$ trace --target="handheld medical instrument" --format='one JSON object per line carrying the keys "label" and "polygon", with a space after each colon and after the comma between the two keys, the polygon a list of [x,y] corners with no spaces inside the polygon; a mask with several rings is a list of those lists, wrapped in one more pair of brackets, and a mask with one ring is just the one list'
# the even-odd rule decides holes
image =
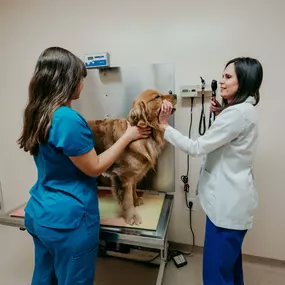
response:
{"label": "handheld medical instrument", "polygon": [[[211,86],[212,92],[212,98],[215,99],[216,99],[217,82],[216,80],[212,80]],[[212,116],[213,114],[213,119],[214,121],[216,116],[215,112],[210,111],[209,120],[209,128],[211,127],[212,121]]]}

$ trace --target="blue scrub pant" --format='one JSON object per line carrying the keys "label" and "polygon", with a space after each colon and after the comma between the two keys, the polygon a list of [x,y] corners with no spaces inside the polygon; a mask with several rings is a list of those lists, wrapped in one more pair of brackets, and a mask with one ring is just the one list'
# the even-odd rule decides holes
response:
{"label": "blue scrub pant", "polygon": [[235,230],[220,228],[215,226],[207,216],[203,257],[203,285],[244,285],[242,262],[242,244],[247,230]]}
{"label": "blue scrub pant", "polygon": [[43,227],[35,223],[29,215],[25,214],[25,226],[27,230],[33,238],[35,249],[35,266],[31,285],[93,285],[94,282],[95,270],[99,237],[99,225],[87,227],[84,217],[82,220],[79,227],[75,229],[54,229]]}

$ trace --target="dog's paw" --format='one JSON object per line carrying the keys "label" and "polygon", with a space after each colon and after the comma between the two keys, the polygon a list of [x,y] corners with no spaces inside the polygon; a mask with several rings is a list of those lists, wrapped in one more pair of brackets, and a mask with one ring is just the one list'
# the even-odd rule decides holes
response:
{"label": "dog's paw", "polygon": [[143,199],[140,197],[139,197],[135,200],[134,205],[136,207],[140,206],[144,204]]}
{"label": "dog's paw", "polygon": [[132,225],[140,225],[142,223],[142,219],[140,215],[137,212],[135,208],[131,208],[129,209],[124,211],[123,213],[123,217],[127,224]]}

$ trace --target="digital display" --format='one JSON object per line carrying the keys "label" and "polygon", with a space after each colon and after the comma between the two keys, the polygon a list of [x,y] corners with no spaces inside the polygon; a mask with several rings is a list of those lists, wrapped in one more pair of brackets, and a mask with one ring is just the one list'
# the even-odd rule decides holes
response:
{"label": "digital display", "polygon": [[93,60],[93,57],[88,57],[88,60]]}

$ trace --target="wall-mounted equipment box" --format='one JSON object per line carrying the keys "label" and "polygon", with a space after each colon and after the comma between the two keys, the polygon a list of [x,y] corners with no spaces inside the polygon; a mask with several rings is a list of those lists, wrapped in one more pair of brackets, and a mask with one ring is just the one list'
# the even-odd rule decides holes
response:
{"label": "wall-mounted equipment box", "polygon": [[[197,97],[201,97],[202,93],[202,85],[200,84],[201,85],[197,84],[199,85],[185,85],[180,87],[180,97],[184,98]],[[207,84],[206,83],[204,91],[204,95],[210,97],[212,93],[211,86]]]}
{"label": "wall-mounted equipment box", "polygon": [[110,54],[106,52],[102,53],[94,54],[88,54],[84,55],[84,61],[86,68],[90,69],[95,68],[103,68],[110,67]]}

